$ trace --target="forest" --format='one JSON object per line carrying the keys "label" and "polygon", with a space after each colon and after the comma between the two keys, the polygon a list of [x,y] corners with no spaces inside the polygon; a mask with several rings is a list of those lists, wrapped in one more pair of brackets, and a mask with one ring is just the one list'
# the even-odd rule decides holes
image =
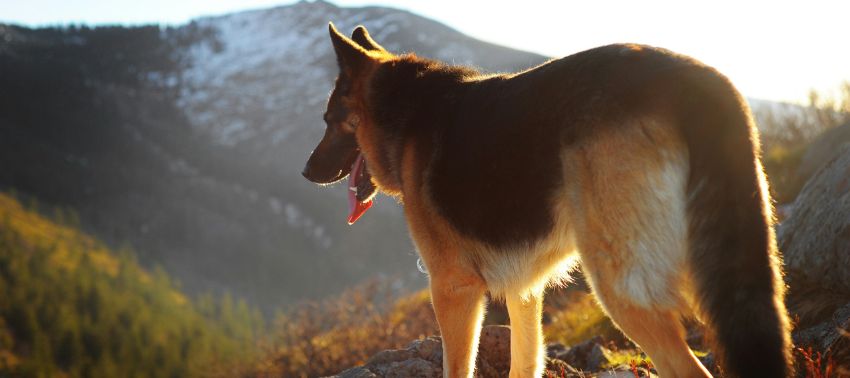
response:
{"label": "forest", "polygon": [[259,310],[229,296],[202,295],[196,298],[187,297],[162,269],[148,271],[140,267],[131,249],[112,251],[101,242],[81,232],[73,212],[56,210],[50,218],[41,215],[35,202],[23,205],[11,194],[0,194],[0,376],[51,377],[55,376],[148,377],[176,377],[224,374],[255,355],[255,340],[263,332],[264,322]]}

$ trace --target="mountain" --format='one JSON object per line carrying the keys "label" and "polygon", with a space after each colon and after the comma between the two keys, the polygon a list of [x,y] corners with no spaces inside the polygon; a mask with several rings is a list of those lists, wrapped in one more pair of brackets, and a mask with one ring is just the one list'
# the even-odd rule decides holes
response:
{"label": "mountain", "polygon": [[[343,8],[324,1],[300,2],[285,6],[198,19],[180,26],[30,28],[0,24],[0,189],[12,190],[46,204],[75,211],[83,228],[113,246],[130,246],[146,267],[161,265],[191,293],[228,291],[262,306],[268,313],[283,304],[333,293],[376,274],[398,277],[400,284],[423,285],[426,277],[416,270],[417,259],[398,206],[392,199],[380,196],[374,209],[354,226],[347,226],[344,187],[321,188],[304,180],[299,172],[323,131],[322,112],[338,69],[328,36],[327,21],[333,21],[341,31],[363,23],[387,49],[474,66],[488,72],[520,70],[546,61],[546,57],[475,40],[439,23],[405,11],[379,7]],[[753,102],[755,108],[770,108],[771,103]]]}
{"label": "mountain", "polygon": [[486,71],[516,71],[545,61],[545,57],[474,40],[436,22],[400,10],[376,7],[344,8],[320,1],[199,19],[177,27],[71,27],[32,29],[14,25],[0,26],[0,188],[51,205],[75,211],[83,228],[113,246],[130,246],[144,266],[162,265],[190,293],[229,291],[269,310],[297,300],[327,295],[375,274],[397,276],[402,284],[422,285],[425,277],[416,270],[416,254],[407,234],[398,204],[386,197],[378,198],[376,207],[353,227],[346,226],[344,187],[319,188],[299,176],[308,154],[323,132],[322,112],[337,71],[326,25],[331,20],[343,31],[363,23],[387,49],[477,66]]}

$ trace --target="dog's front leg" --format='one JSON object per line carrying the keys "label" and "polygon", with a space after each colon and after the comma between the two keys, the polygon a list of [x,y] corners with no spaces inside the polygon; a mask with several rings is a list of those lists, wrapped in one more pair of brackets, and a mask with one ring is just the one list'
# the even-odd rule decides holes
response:
{"label": "dog's front leg", "polygon": [[484,313],[486,285],[475,273],[453,268],[443,271],[431,271],[431,280],[430,287],[433,304],[442,336],[443,348],[443,377],[458,378],[472,377],[474,369],[480,331]]}
{"label": "dog's front leg", "polygon": [[545,353],[543,347],[543,338],[541,326],[542,302],[542,293],[531,292],[524,295],[512,293],[506,295],[506,303],[510,318],[511,330],[511,363],[509,377],[514,378],[537,378],[542,377]]}

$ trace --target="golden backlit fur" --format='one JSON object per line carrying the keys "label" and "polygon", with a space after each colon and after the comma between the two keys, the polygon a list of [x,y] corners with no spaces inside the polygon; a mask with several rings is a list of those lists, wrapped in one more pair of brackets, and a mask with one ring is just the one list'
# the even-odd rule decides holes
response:
{"label": "golden backlit fur", "polygon": [[[401,200],[412,237],[429,273],[431,295],[444,346],[443,373],[446,377],[471,377],[473,372],[486,295],[505,300],[511,320],[511,377],[541,377],[545,363],[540,319],[544,288],[568,281],[570,271],[580,262],[599,303],[621,330],[646,352],[663,377],[710,377],[688,347],[681,318],[697,316],[718,336],[717,353],[730,375],[749,376],[760,371],[776,377],[789,374],[789,337],[767,185],[759,163],[755,127],[739,95],[724,76],[696,61],[663,50],[633,45],[610,45],[548,63],[516,75],[476,76],[472,70],[409,56],[394,56],[372,41],[362,26],[354,31],[354,42],[330,28],[342,73],[329,103],[328,131],[304,171],[313,182],[337,180],[353,153],[362,153],[376,188]],[[342,153],[327,152],[334,145],[348,146]]]}
{"label": "golden backlit fur", "polygon": [[[464,350],[446,354],[448,358],[474,359],[479,327],[483,314],[480,308],[485,290],[506,302],[512,322],[512,376],[537,377],[542,374],[543,344],[540,317],[543,290],[547,285],[565,282],[571,269],[581,260],[597,298],[618,325],[657,360],[658,370],[677,376],[709,376],[687,347],[679,320],[681,316],[692,314],[693,292],[686,264],[686,244],[684,204],[687,157],[681,138],[669,124],[653,119],[645,119],[619,133],[598,136],[579,146],[563,149],[565,176],[573,179],[564,184],[558,197],[551,200],[559,215],[551,236],[532,244],[511,247],[521,251],[501,251],[457,234],[418,191],[428,187],[422,180],[416,159],[408,158],[403,163],[405,208],[415,242],[432,278],[432,295],[443,335],[463,333]],[[447,359],[447,376],[467,376],[468,364]],[[439,318],[440,306],[459,306],[475,309],[468,311],[452,311],[452,317]]]}

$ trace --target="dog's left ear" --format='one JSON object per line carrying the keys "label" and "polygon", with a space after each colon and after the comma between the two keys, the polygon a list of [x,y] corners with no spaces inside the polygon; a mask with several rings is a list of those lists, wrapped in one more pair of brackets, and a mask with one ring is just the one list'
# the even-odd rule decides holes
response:
{"label": "dog's left ear", "polygon": [[374,51],[386,52],[386,50],[376,42],[372,39],[367,30],[364,26],[360,25],[355,28],[352,34],[351,39],[362,47],[367,50]]}
{"label": "dog's left ear", "polygon": [[359,45],[338,32],[333,23],[329,23],[329,29],[330,35],[340,68],[345,71],[351,72],[355,72],[372,62],[372,59],[364,48]]}

